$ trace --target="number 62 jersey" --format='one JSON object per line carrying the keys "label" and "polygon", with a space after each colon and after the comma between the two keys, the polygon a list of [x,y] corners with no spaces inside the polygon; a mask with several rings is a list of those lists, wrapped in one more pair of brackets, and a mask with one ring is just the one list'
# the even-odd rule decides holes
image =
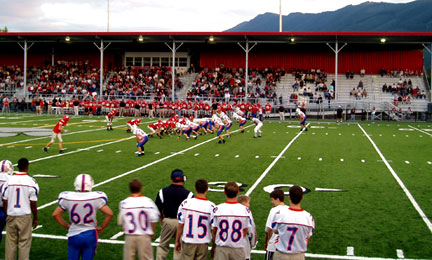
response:
{"label": "number 62 jersey", "polygon": [[97,225],[97,221],[96,216],[97,211],[106,205],[108,200],[106,194],[103,192],[96,191],[92,192],[64,192],[60,193],[59,198],[59,207],[65,211],[68,211],[71,225],[68,231],[67,237],[75,236],[79,234],[90,230],[94,230]]}

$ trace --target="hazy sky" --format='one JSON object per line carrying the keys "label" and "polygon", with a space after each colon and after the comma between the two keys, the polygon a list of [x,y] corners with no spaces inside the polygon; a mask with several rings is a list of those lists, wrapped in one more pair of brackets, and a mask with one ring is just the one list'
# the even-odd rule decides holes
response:
{"label": "hazy sky", "polygon": [[[8,26],[9,32],[37,32],[52,31],[56,32],[83,31],[95,32],[100,31],[107,31],[107,11],[108,1],[110,2],[110,31],[185,31],[224,31],[244,21],[252,20],[256,15],[268,12],[279,13],[279,0],[221,0],[215,1],[203,0],[72,0],[0,0],[0,27]],[[282,0],[282,11],[284,15],[294,12],[313,13],[336,10],[350,4],[356,5],[366,1],[364,0]],[[375,2],[406,3],[414,0],[384,0]]]}

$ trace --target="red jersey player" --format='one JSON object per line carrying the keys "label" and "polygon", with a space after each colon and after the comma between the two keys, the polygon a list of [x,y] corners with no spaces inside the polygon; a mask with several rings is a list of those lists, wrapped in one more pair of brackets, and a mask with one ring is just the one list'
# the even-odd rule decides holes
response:
{"label": "red jersey player", "polygon": [[47,152],[48,152],[48,148],[53,144],[56,138],[58,138],[59,142],[59,149],[60,149],[59,153],[63,153],[64,152],[62,144],[63,139],[62,141],[61,132],[65,131],[64,130],[64,128],[69,120],[69,116],[65,115],[64,115],[62,119],[58,121],[58,122],[54,128],[53,131],[52,137],[50,142],[44,147],[44,151]]}
{"label": "red jersey player", "polygon": [[112,131],[113,130],[112,127],[112,122],[114,117],[117,113],[117,109],[114,109],[106,115],[107,128],[108,132],[110,130]]}

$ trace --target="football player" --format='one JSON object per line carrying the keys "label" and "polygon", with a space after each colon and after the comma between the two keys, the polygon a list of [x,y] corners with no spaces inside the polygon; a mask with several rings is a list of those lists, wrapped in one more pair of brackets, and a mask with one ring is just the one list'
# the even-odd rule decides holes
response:
{"label": "football player", "polygon": [[133,129],[133,128],[140,125],[141,121],[141,119],[133,119],[135,120],[131,120],[127,121],[126,126],[127,124],[128,128],[126,131],[128,133],[129,133],[134,130]]}
{"label": "football player", "polygon": [[118,112],[117,109],[114,109],[105,116],[107,125],[107,129],[108,131],[113,130],[112,127],[112,122],[114,117],[117,113]]}
{"label": "football player", "polygon": [[218,143],[225,143],[225,141],[222,135],[221,134],[224,129],[225,129],[225,125],[224,125],[222,120],[215,114],[213,114],[212,119],[215,124],[215,128],[217,129],[217,135],[219,139]]}
{"label": "football player", "polygon": [[240,130],[241,128],[241,133],[244,133],[244,127],[242,127],[246,124],[247,120],[235,112],[233,112],[232,116],[234,120],[236,120],[239,124]]}
{"label": "football player", "polygon": [[[95,255],[97,247],[98,236],[106,227],[110,223],[113,216],[113,212],[107,205],[107,197],[104,192],[92,191],[94,182],[91,176],[87,174],[79,174],[75,179],[74,184],[75,192],[63,192],[59,194],[58,206],[52,214],[54,219],[62,226],[68,230],[68,259],[80,259],[80,255],[84,259],[93,259]],[[97,226],[97,220],[96,215],[98,209],[105,215],[102,225]],[[65,211],[69,212],[70,225],[63,219],[62,215]]]}
{"label": "football player", "polygon": [[306,116],[304,112],[299,108],[297,108],[296,111],[297,115],[299,116],[301,128],[300,131],[305,130],[303,131],[307,131],[308,130],[306,126]]}
{"label": "football player", "polygon": [[254,129],[254,138],[261,137],[262,131],[261,133],[261,129],[263,125],[263,124],[258,118],[254,118],[251,116],[250,115],[250,120],[257,125],[256,126]]}
{"label": "football player", "polygon": [[64,132],[64,128],[68,122],[69,121],[69,117],[68,115],[64,115],[62,119],[58,121],[58,122],[54,128],[51,140],[43,149],[46,152],[48,152],[48,148],[53,144],[56,138],[58,139],[59,143],[59,153],[63,153],[64,152],[62,144],[63,140],[62,141],[61,133]]}
{"label": "football player", "polygon": [[138,154],[135,156],[139,157],[144,155],[144,144],[149,140],[148,136],[143,130],[138,127],[135,127],[134,130],[133,134],[136,135],[137,144]]}

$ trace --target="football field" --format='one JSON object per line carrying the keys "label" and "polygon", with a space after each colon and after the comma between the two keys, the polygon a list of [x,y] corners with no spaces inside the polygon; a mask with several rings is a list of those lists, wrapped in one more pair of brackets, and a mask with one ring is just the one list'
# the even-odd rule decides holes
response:
{"label": "football field", "polygon": [[[339,124],[329,121],[309,121],[309,131],[299,133],[299,122],[293,121],[264,120],[263,138],[253,138],[253,123],[247,122],[245,133],[240,133],[235,122],[232,135],[224,144],[218,144],[215,134],[199,136],[197,140],[186,141],[167,136],[150,138],[145,147],[145,156],[136,157],[136,138],[126,131],[126,121],[132,118],[115,118],[113,125],[114,131],[107,131],[104,117],[72,116],[63,135],[65,153],[60,155],[57,143],[53,144],[46,154],[42,148],[51,138],[46,136],[38,137],[25,134],[38,129],[52,130],[60,116],[37,116],[30,114],[0,115],[0,133],[5,132],[4,128],[18,128],[7,131],[19,134],[9,137],[0,137],[0,160],[7,159],[15,164],[22,156],[30,160],[29,174],[38,181],[40,188],[38,200],[39,227],[33,231],[31,259],[65,259],[67,255],[66,230],[55,222],[51,215],[57,205],[58,194],[63,191],[72,190],[74,178],[81,173],[89,173],[95,181],[94,191],[104,191],[108,197],[108,205],[114,212],[113,222],[100,234],[96,259],[121,259],[123,239],[122,228],[116,224],[119,202],[129,196],[128,183],[131,178],[140,178],[143,183],[143,194],[155,200],[158,190],[169,185],[171,171],[176,168],[182,169],[187,177],[186,188],[192,191],[196,179],[205,177],[211,184],[208,198],[216,204],[224,202],[223,184],[228,181],[235,181],[241,185],[241,193],[251,196],[251,209],[257,227],[258,243],[251,259],[263,259],[266,218],[272,206],[268,192],[278,186],[288,191],[290,185],[297,184],[307,190],[301,206],[315,217],[316,230],[309,242],[307,257],[315,259],[385,259],[432,259],[432,123],[375,122],[350,122]],[[155,120],[142,119],[141,128],[147,132],[147,125]],[[4,258],[4,238],[0,247],[0,258]]]}

